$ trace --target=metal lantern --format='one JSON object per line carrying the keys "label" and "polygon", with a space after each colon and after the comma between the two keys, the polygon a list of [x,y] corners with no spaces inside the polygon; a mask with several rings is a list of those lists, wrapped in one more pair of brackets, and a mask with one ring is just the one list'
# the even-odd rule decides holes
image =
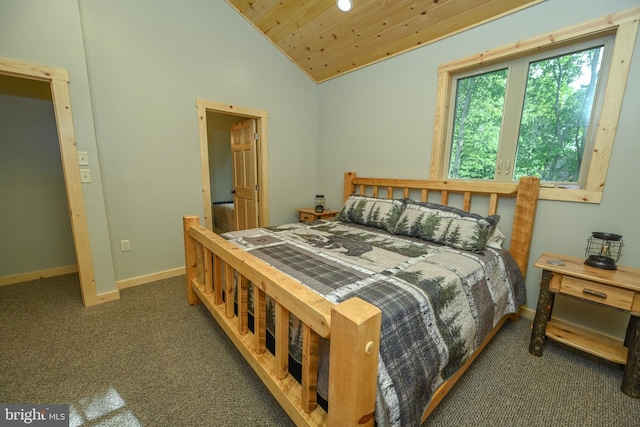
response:
{"label": "metal lantern", "polygon": [[321,213],[324,211],[325,201],[325,196],[321,194],[317,194],[315,197],[315,212],[317,213]]}
{"label": "metal lantern", "polygon": [[593,267],[610,270],[617,270],[616,264],[622,254],[623,241],[621,235],[603,232],[592,232],[592,235],[588,238],[585,256],[586,257],[585,264]]}

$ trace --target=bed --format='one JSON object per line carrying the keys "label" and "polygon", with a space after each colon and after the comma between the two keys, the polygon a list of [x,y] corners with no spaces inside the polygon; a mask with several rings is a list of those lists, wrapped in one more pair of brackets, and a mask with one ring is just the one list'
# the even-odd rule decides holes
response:
{"label": "bed", "polygon": [[[424,421],[509,317],[517,317],[519,304],[524,303],[524,284],[535,217],[539,179],[526,177],[515,183],[450,182],[358,177],[348,171],[344,181],[345,204],[336,221],[319,221],[232,232],[219,236],[199,225],[199,217],[189,216],[183,218],[188,303],[205,305],[296,425],[416,425]],[[503,217],[497,224],[511,224],[509,251],[490,241],[494,234],[499,199],[512,198],[512,221]],[[434,233],[433,222],[423,221],[424,228],[412,226],[434,209],[448,222],[447,233]],[[487,209],[487,216],[466,214],[479,198]],[[451,200],[460,201],[460,209],[443,207]],[[464,229],[457,220],[473,223],[476,228]],[[445,311],[450,305],[458,311]],[[417,340],[408,337],[416,331]],[[432,287],[445,291],[437,294]]]}
{"label": "bed", "polygon": [[212,205],[213,229],[218,234],[236,230],[235,222],[234,207],[233,201],[225,201],[223,202],[213,202]]}

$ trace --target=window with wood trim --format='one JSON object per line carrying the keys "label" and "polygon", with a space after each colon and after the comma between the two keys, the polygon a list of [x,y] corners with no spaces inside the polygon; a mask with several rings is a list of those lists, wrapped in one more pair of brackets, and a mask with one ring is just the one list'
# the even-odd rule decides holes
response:
{"label": "window with wood trim", "polygon": [[640,7],[583,24],[440,66],[430,178],[435,179],[473,179],[497,181],[516,181],[523,175],[540,176],[542,183],[540,197],[545,199],[600,203],[637,33]]}

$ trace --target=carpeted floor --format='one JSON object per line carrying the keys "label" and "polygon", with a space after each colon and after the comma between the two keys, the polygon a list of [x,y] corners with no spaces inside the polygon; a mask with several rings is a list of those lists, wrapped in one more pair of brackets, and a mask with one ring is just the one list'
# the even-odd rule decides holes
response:
{"label": "carpeted floor", "polygon": [[[291,426],[291,422],[203,306],[188,307],[184,294],[184,277],[179,277],[124,290],[119,301],[88,308],[82,306],[77,275],[65,276],[0,287],[0,403],[63,403],[71,405],[71,426]],[[640,426],[640,400],[631,399],[619,391],[623,370],[618,366],[548,340],[542,358],[528,354],[529,322],[524,319],[516,323],[508,322],[472,367],[427,421],[427,426]]]}

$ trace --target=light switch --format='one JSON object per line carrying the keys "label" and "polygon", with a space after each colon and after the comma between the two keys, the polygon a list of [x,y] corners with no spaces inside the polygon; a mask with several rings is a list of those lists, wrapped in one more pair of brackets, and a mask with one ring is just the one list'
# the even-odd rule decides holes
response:
{"label": "light switch", "polygon": [[88,153],[86,152],[78,152],[78,159],[79,165],[89,165]]}
{"label": "light switch", "polygon": [[80,169],[80,182],[83,183],[88,183],[92,182],[91,178],[90,169]]}

